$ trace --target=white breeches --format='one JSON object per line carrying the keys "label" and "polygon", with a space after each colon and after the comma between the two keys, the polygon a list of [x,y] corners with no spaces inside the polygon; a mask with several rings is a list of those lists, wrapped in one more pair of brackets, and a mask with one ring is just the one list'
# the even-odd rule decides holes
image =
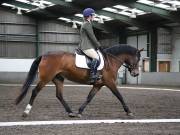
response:
{"label": "white breeches", "polygon": [[99,57],[97,53],[94,49],[89,49],[82,51],[88,56],[94,59],[100,60],[99,59]]}

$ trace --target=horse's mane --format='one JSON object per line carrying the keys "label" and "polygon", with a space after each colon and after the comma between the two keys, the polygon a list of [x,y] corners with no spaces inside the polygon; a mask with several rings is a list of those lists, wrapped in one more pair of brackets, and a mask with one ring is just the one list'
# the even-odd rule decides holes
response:
{"label": "horse's mane", "polygon": [[129,45],[121,44],[117,45],[116,45],[103,49],[104,52],[109,53],[116,56],[116,55],[125,54],[136,55],[137,51],[137,49]]}

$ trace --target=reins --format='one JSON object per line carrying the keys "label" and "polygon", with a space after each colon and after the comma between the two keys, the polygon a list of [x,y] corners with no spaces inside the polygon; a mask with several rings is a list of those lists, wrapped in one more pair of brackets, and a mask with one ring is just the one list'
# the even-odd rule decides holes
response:
{"label": "reins", "polygon": [[[134,65],[127,65],[123,64],[124,62],[113,55],[109,53],[105,52],[102,53],[107,53],[105,54],[109,55],[119,62],[122,63],[122,67],[123,65],[126,69],[127,67],[129,71],[131,69],[134,68]],[[137,63],[135,65],[139,62],[137,60]]]}
{"label": "reins", "polygon": [[[119,62],[121,63],[125,63],[123,62],[121,62],[123,61],[119,59],[113,55],[109,53],[105,52],[102,53],[107,53],[105,54],[109,55]],[[129,66],[123,64],[124,67],[129,68]]]}

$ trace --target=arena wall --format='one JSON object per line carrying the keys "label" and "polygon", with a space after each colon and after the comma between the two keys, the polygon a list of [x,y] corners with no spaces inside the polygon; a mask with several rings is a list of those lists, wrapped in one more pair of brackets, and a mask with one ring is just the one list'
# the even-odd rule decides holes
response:
{"label": "arena wall", "polygon": [[[38,20],[28,16],[21,15],[17,15],[15,12],[1,8],[0,9],[0,83],[21,83],[25,80],[27,73],[34,58],[35,58],[39,55],[41,55],[50,51],[56,51],[61,50],[69,52],[73,52],[78,46],[79,40],[79,30],[72,28],[72,26],[58,20]],[[105,46],[116,44],[118,43],[118,36],[113,36],[107,38],[103,38],[99,41]]]}

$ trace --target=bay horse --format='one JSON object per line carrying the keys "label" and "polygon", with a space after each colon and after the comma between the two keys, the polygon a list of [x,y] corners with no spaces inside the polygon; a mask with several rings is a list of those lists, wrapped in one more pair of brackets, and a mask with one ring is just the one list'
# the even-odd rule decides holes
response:
{"label": "bay horse", "polygon": [[63,97],[63,84],[65,78],[72,81],[84,84],[88,84],[89,80],[89,71],[90,70],[76,67],[75,62],[75,54],[67,52],[62,51],[54,52],[50,52],[46,54],[40,56],[35,59],[31,66],[30,70],[18,96],[15,101],[16,105],[20,103],[27,93],[30,86],[33,82],[39,68],[39,73],[38,82],[34,89],[32,90],[32,94],[29,103],[26,108],[23,114],[24,117],[28,116],[32,107],[34,101],[37,95],[47,83],[51,81],[55,84],[56,88],[56,96],[62,104],[69,116],[70,117],[74,117],[76,116],[81,117],[83,111],[88,104],[96,94],[100,90],[102,86],[107,86],[110,90],[118,99],[121,103],[125,112],[129,116],[133,116],[133,114],[130,110],[116,86],[117,73],[119,68],[124,64],[129,71],[132,77],[136,77],[139,73],[139,61],[141,56],[140,52],[144,49],[139,50],[131,46],[127,45],[114,45],[116,46],[109,47],[101,50],[104,56],[104,68],[100,71],[103,77],[95,83],[89,93],[86,100],[80,107],[77,114],[72,112],[71,108],[69,106],[66,102]]}

